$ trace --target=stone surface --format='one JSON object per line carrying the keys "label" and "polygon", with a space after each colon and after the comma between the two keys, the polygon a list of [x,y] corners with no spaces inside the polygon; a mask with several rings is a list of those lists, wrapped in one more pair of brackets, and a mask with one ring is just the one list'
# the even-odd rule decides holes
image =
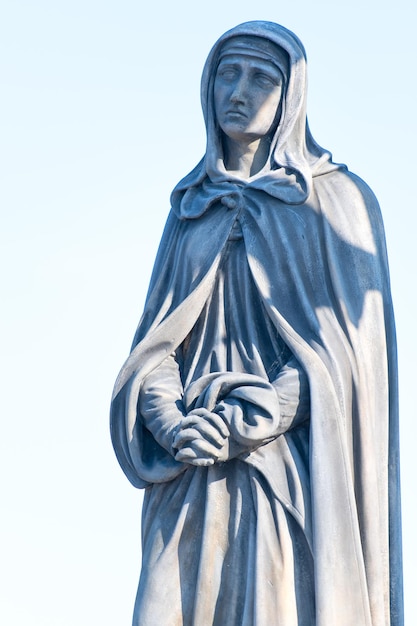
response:
{"label": "stone surface", "polygon": [[112,440],[120,464],[133,485],[146,488],[143,515],[143,564],[133,619],[134,626],[255,626],[351,626],[402,625],[402,614],[395,336],[383,228],[377,201],[368,186],[343,165],[333,163],[329,154],[314,141],[306,124],[306,58],[297,36],[279,25],[266,22],[248,22],[225,33],[211,50],[203,72],[201,98],[208,133],[205,158],[173,189],[172,207],[155,265],[145,309],[128,358],[115,385],[111,417]]}

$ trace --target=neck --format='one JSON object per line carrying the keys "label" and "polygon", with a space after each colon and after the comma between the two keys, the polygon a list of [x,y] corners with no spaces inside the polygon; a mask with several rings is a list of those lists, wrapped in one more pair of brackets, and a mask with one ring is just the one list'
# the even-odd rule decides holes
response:
{"label": "neck", "polygon": [[258,173],[264,166],[268,158],[270,146],[270,141],[269,137],[264,137],[257,139],[252,142],[242,142],[224,135],[223,149],[224,147],[224,161],[226,169],[240,177],[246,179]]}

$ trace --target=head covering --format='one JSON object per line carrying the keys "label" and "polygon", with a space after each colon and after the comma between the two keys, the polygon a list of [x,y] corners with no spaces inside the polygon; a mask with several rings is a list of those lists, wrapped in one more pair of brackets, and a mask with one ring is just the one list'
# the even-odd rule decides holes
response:
{"label": "head covering", "polygon": [[[343,167],[332,162],[330,153],[319,146],[312,137],[307,124],[306,107],[307,78],[306,73],[306,55],[303,45],[291,31],[276,23],[261,21],[252,21],[241,24],[222,35],[210,51],[203,71],[201,85],[201,101],[207,132],[207,144],[205,156],[195,168],[174,187],[171,199],[174,212],[181,218],[199,217],[212,203],[222,197],[226,191],[248,188],[261,190],[288,204],[300,204],[306,201],[311,192],[313,177]],[[226,170],[223,159],[222,136],[214,113],[214,80],[220,59],[226,54],[234,53],[248,54],[267,59],[278,67],[284,78],[284,91],[281,105],[282,110],[279,122],[272,139],[269,158],[263,169],[251,178],[244,180]]]}
{"label": "head covering", "polygon": [[241,35],[227,40],[222,46],[219,54],[218,63],[226,56],[234,54],[239,54],[263,59],[275,65],[279,70],[286,84],[288,79],[289,61],[288,56],[284,50],[265,38],[261,38],[257,36],[245,36]]}

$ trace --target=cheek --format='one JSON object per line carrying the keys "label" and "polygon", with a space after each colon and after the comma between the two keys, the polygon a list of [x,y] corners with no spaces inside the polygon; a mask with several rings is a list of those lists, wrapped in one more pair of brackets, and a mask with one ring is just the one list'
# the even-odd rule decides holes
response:
{"label": "cheek", "polygon": [[216,81],[214,85],[213,96],[213,100],[215,108],[220,107],[221,105],[222,100],[224,100],[224,94],[225,90],[224,86],[220,84]]}
{"label": "cheek", "polygon": [[280,103],[281,99],[281,88],[280,90],[272,93],[260,104],[259,109],[259,113],[261,117],[265,124],[271,126],[274,122],[276,118]]}
{"label": "cheek", "polygon": [[216,89],[218,90],[215,90],[213,99],[214,109],[214,113],[217,118],[217,116],[221,109],[221,99],[220,90]]}

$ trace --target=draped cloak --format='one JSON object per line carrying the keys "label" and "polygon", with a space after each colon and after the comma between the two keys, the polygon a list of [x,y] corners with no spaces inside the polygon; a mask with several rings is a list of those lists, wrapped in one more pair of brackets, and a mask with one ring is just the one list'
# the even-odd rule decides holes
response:
{"label": "draped cloak", "polygon": [[[229,31],[217,42],[207,60],[202,82],[202,100],[208,135],[206,157],[177,186],[172,195],[172,207],[160,245],[144,311],[130,354],[115,385],[111,413],[112,440],[119,462],[132,484],[148,491],[189,480],[190,472],[211,472],[212,468],[196,468],[176,461],[171,453],[157,442],[138,409],[143,381],[182,348],[194,330],[216,289],[237,224],[247,264],[247,272],[269,324],[300,365],[308,379],[309,415],[307,438],[296,439],[306,424],[275,428],[275,436],[264,436],[262,444],[221,465],[250,468],[249,481],[262,481],[265,491],[302,533],[312,557],[314,616],[292,621],[281,615],[263,620],[257,613],[234,623],[318,626],[399,626],[403,624],[398,449],[398,425],[395,332],[383,227],[377,201],[367,185],[344,166],[333,164],[330,154],[315,143],[305,122],[305,52],[294,34],[277,25],[264,22],[249,22]],[[272,143],[268,166],[246,182],[229,175],[223,165],[221,144],[212,106],[213,78],[221,47],[229,38],[242,35],[261,36],[281,47],[289,57],[289,69],[281,119]],[[234,371],[227,373],[227,389],[257,383]],[[141,621],[140,614],[135,624],[206,624],[195,617],[177,621]],[[192,384],[182,390],[184,404],[209,387],[192,390]],[[172,538],[163,536],[163,520],[158,531],[163,538],[159,555],[162,560]],[[144,509],[144,535],[152,520]],[[198,598],[205,592],[196,582],[195,593]],[[181,514],[194,503],[186,501]],[[164,578],[158,581],[163,596]]]}

